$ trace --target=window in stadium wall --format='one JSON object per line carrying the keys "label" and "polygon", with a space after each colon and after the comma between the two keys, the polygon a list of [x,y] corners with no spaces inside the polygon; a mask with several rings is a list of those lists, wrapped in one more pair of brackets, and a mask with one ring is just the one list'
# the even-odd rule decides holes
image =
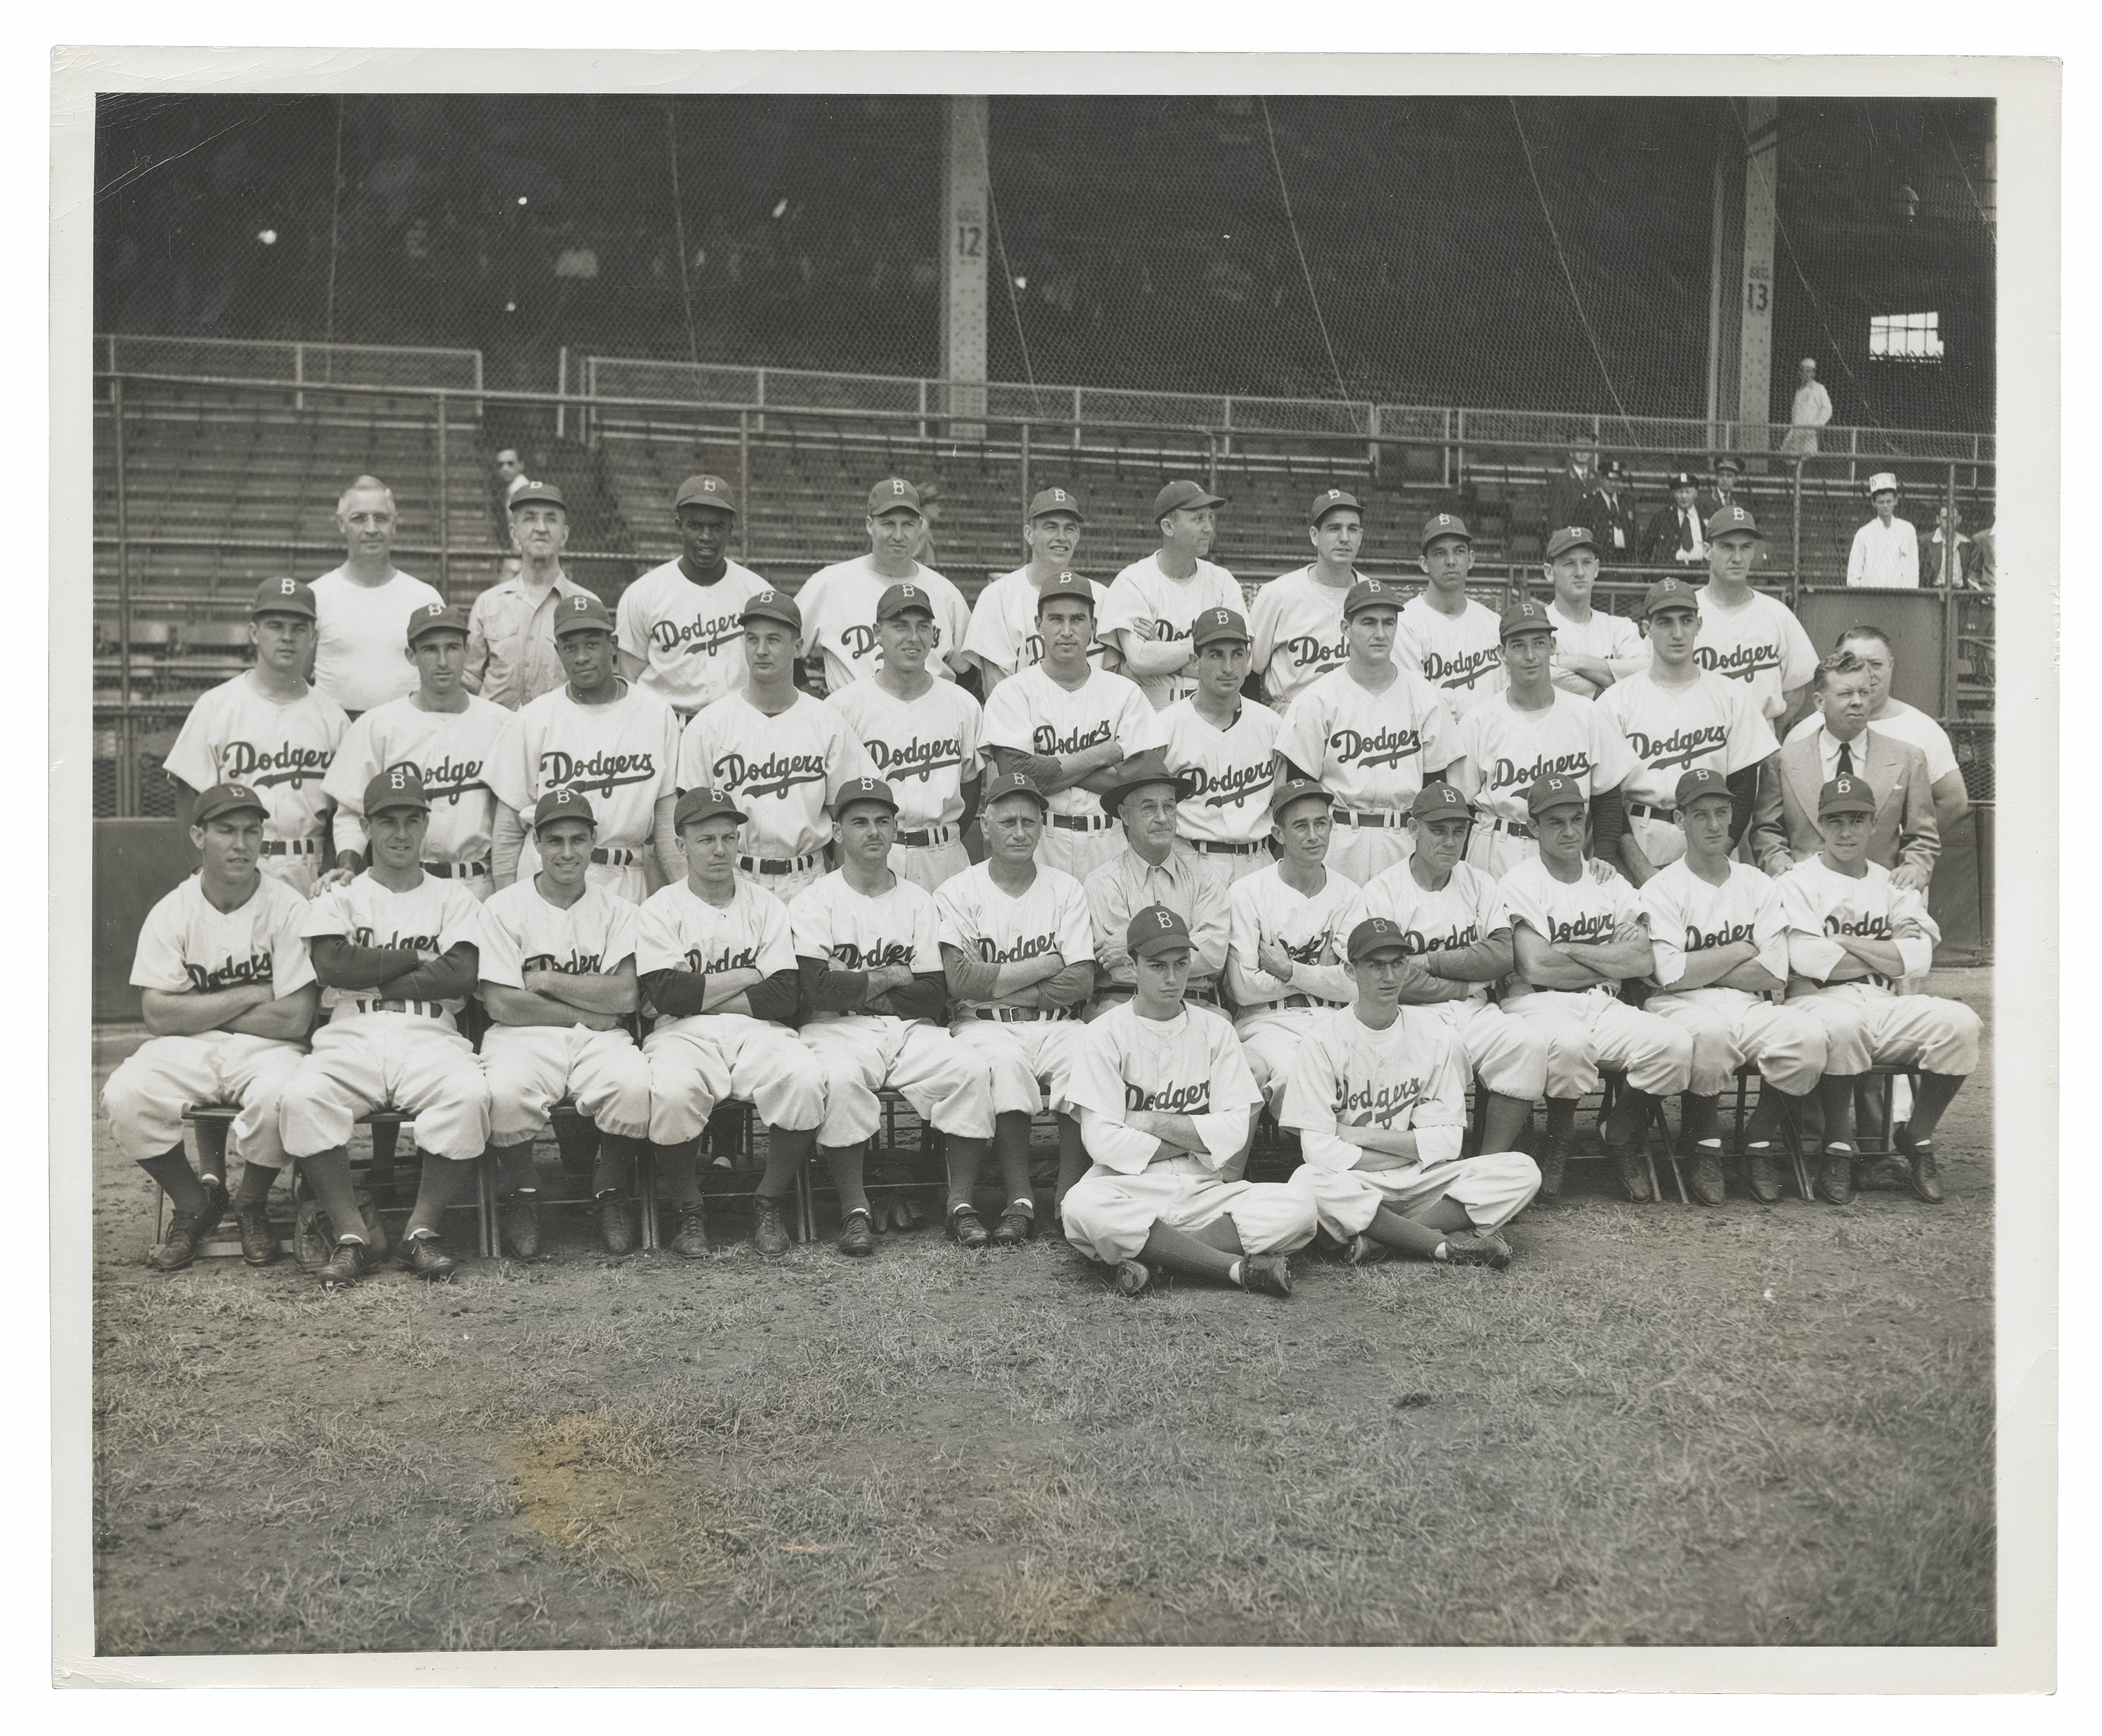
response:
{"label": "window in stadium wall", "polygon": [[1869,354],[1874,360],[1938,363],[1944,356],[1944,347],[1938,331],[1938,312],[1927,312],[1870,316]]}

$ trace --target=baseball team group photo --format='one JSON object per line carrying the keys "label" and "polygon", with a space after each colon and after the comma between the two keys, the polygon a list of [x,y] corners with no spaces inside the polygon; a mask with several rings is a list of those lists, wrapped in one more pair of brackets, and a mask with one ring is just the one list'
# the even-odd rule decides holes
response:
{"label": "baseball team group photo", "polygon": [[1991,99],[194,95],[110,93],[94,117],[92,1119],[52,1176],[93,1209],[93,1632],[105,1656],[943,1645],[1991,1646],[1996,1641],[1993,1043],[1996,104]]}

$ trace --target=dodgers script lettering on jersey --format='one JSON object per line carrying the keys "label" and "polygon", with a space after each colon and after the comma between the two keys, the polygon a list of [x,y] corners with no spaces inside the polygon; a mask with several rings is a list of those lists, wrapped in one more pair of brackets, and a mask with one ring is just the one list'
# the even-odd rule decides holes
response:
{"label": "dodgers script lettering on jersey", "polygon": [[778,796],[800,785],[823,783],[827,772],[823,754],[771,754],[756,761],[734,750],[719,755],[711,767],[717,785],[748,797]]}
{"label": "dodgers script lettering on jersey", "polygon": [[1368,768],[1396,766],[1403,760],[1420,754],[1422,749],[1421,732],[1417,728],[1396,729],[1386,728],[1370,733],[1346,727],[1333,732],[1328,738],[1338,762],[1346,765],[1355,764]]}
{"label": "dodgers script lettering on jersey", "polygon": [[1634,753],[1656,771],[1691,768],[1693,762],[1725,748],[1729,737],[1726,726],[1719,724],[1675,730],[1663,737],[1653,737],[1639,729],[1630,729],[1626,737]]}
{"label": "dodgers script lettering on jersey", "polygon": [[248,985],[273,981],[273,960],[267,950],[237,961],[229,955],[221,964],[209,968],[186,963],[184,968],[191,988],[200,993],[213,992],[227,987]]}
{"label": "dodgers script lettering on jersey", "polygon": [[1426,1100],[1428,1091],[1428,1078],[1420,1074],[1391,1082],[1353,1083],[1346,1077],[1337,1077],[1332,1101],[1332,1113],[1339,1125],[1391,1127],[1399,1117],[1405,1127],[1416,1107]]}
{"label": "dodgers script lettering on jersey", "polygon": [[659,775],[653,753],[615,754],[600,751],[582,759],[560,749],[546,749],[539,756],[542,785],[548,789],[566,787],[588,794],[595,791],[605,795],[621,785],[653,783]]}
{"label": "dodgers script lettering on jersey", "polygon": [[1195,1115],[1210,1113],[1210,1084],[1208,1079],[1191,1083],[1169,1085],[1151,1091],[1127,1079],[1124,1089],[1126,1109]]}
{"label": "dodgers script lettering on jersey", "polygon": [[333,752],[283,744],[274,748],[245,740],[235,740],[227,742],[222,754],[221,781],[241,782],[261,789],[282,785],[297,790],[310,780],[319,782],[324,777],[334,757]]}

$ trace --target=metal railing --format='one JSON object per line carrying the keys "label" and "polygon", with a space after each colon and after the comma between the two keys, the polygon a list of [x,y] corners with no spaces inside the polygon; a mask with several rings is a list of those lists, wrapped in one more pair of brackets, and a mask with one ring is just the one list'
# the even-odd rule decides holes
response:
{"label": "metal railing", "polygon": [[95,366],[100,373],[180,376],[201,383],[229,379],[295,384],[384,386],[479,393],[483,383],[483,354],[474,349],[103,334],[95,338]]}

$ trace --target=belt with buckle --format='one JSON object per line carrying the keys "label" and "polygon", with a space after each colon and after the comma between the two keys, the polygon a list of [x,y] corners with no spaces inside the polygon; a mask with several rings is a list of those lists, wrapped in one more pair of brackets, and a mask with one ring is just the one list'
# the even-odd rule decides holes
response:
{"label": "belt with buckle", "polygon": [[739,856],[735,859],[737,866],[749,873],[783,875],[801,872],[820,860],[818,855],[814,852],[792,858],[757,858]]}
{"label": "belt with buckle", "polygon": [[1118,822],[1114,817],[1107,815],[1095,817],[1053,813],[1049,817],[1053,827],[1082,831],[1092,831],[1105,830]]}
{"label": "belt with buckle", "polygon": [[1252,1006],[1246,1010],[1253,1011],[1278,1008],[1325,1008],[1333,1004],[1302,993],[1295,992],[1278,1000]]}
{"label": "belt with buckle", "polygon": [[[1102,999],[1131,997],[1136,994],[1135,985],[1106,984],[1096,991],[1096,998]],[[1217,990],[1210,989],[1186,990],[1183,999],[1217,1006],[1221,1003]]]}
{"label": "belt with buckle", "polygon": [[1675,811],[1631,803],[1627,804],[1626,812],[1635,817],[1654,820],[1664,823],[1673,823]]}
{"label": "belt with buckle", "polygon": [[424,871],[437,878],[464,879],[487,876],[492,873],[491,864],[486,860],[478,861],[452,863],[426,861],[420,865]]}
{"label": "belt with buckle", "polygon": [[1077,1012],[1069,1008],[1052,1008],[1049,1009],[1004,1007],[972,1008],[972,1016],[977,1019],[1006,1022],[1073,1020],[1079,1016]]}
{"label": "belt with buckle", "polygon": [[1246,855],[1266,848],[1262,841],[1238,843],[1187,839],[1182,840],[1195,851],[1209,854]]}
{"label": "belt with buckle", "polygon": [[1528,839],[1537,839],[1537,832],[1530,825],[1508,820],[1497,816],[1491,822],[1491,829],[1502,830],[1514,837]]}
{"label": "belt with buckle", "polygon": [[944,845],[951,842],[956,835],[954,829],[947,826],[938,826],[926,830],[895,834],[895,841],[898,844],[911,848],[927,848]]}
{"label": "belt with buckle", "polygon": [[259,846],[259,853],[264,856],[299,856],[320,853],[320,840],[317,836],[305,839],[291,840],[264,840]]}
{"label": "belt with buckle", "polygon": [[593,848],[590,859],[594,864],[619,866],[630,866],[640,861],[640,852],[635,850],[623,848]]}
{"label": "belt with buckle", "polygon": [[435,1019],[443,1016],[444,1009],[441,1004],[419,1000],[406,1000],[388,999],[359,999],[349,1003],[359,1014],[378,1012],[397,1013]]}
{"label": "belt with buckle", "polygon": [[1398,810],[1355,810],[1338,807],[1333,809],[1333,817],[1347,825],[1359,827],[1378,828],[1397,828],[1405,825],[1406,815]]}

